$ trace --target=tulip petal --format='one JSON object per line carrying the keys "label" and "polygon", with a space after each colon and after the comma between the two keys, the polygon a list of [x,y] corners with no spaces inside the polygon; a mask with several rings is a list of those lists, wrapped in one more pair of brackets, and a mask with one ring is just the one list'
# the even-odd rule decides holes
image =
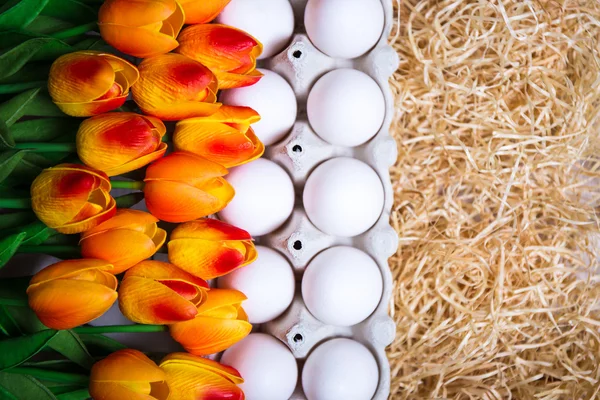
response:
{"label": "tulip petal", "polygon": [[[34,275],[30,282],[30,287],[50,281],[58,279],[66,279],[87,271],[97,270],[102,271],[112,271],[113,267],[106,261],[99,259],[78,259],[76,260],[64,260],[51,265],[43,269]],[[116,291],[117,283],[116,277],[111,288]]]}
{"label": "tulip petal", "polygon": [[103,39],[121,52],[140,58],[145,58],[157,56],[168,52],[177,48],[178,44],[177,40],[173,37],[160,32],[154,32],[150,30],[139,27],[135,27],[112,23],[99,23],[98,25]]}
{"label": "tulip petal", "polygon": [[176,9],[168,18],[163,21],[163,26],[168,26],[170,32],[173,37],[177,37],[182,29],[186,19],[183,7],[181,5],[177,0],[176,2]]}
{"label": "tulip petal", "polygon": [[[234,369],[210,360],[182,353],[176,353],[167,356],[160,365],[167,375],[167,382],[170,388],[171,392],[169,400],[213,399],[244,400],[244,393],[236,384],[243,383],[243,380],[239,377],[239,373]],[[163,397],[158,399],[165,400]]]}
{"label": "tulip petal", "polygon": [[252,240],[251,235],[245,230],[216,219],[206,218],[188,222],[175,227],[171,235],[171,239],[182,239],[186,238],[210,240],[214,241],[241,240]]}
{"label": "tulip petal", "polygon": [[111,198],[110,202],[104,211],[84,220],[65,224],[61,226],[55,228],[58,232],[66,234],[73,234],[82,232],[88,230],[101,223],[111,218],[115,215],[116,211],[116,204],[115,200]]}
{"label": "tulip petal", "polygon": [[208,283],[202,279],[195,276],[168,263],[154,260],[147,260],[138,264],[132,268],[126,273],[125,278],[132,276],[136,276],[158,280],[172,280],[183,281],[198,287],[199,288],[209,288]]}
{"label": "tulip petal", "polygon": [[125,163],[118,167],[105,169],[104,172],[106,172],[108,176],[116,176],[124,174],[128,172],[134,171],[139,169],[163,157],[168,147],[167,143],[160,143],[158,149],[153,152],[137,158],[129,162]]}
{"label": "tulip petal", "polygon": [[109,309],[117,298],[117,292],[106,286],[92,282],[77,280],[58,279],[42,283],[33,287],[28,288],[29,305],[43,324],[52,329],[71,329],[77,326],[85,324],[99,317]]}
{"label": "tulip petal", "polygon": [[130,0],[106,0],[100,8],[98,15],[98,20],[102,23],[107,22],[132,26],[142,26],[166,20],[177,10],[177,2],[173,0],[132,1]]}
{"label": "tulip petal", "polygon": [[134,382],[158,382],[166,380],[166,374],[156,364],[140,351],[132,349],[124,349],[113,353],[102,360],[97,362],[93,367],[89,378],[93,381]]}
{"label": "tulip petal", "polygon": [[89,393],[93,399],[98,400],[124,399],[131,400],[156,400],[156,398],[149,394],[139,393],[134,391],[130,388],[119,383],[113,382],[96,382],[92,381],[89,386]]}
{"label": "tulip petal", "polygon": [[88,102],[68,103],[54,102],[60,110],[66,114],[75,117],[87,117],[104,113],[114,110],[122,106],[125,102],[127,98],[127,95],[117,97],[103,100],[97,100]]}
{"label": "tulip petal", "polygon": [[114,217],[107,221],[83,233],[82,234],[80,243],[85,239],[104,232],[115,229],[125,229],[132,230],[144,233],[147,232],[147,225],[153,225],[154,227],[159,220],[149,213],[137,210],[129,209],[119,209]]}
{"label": "tulip petal", "polygon": [[80,242],[82,256],[89,258],[105,259],[114,266],[113,274],[119,274],[142,261],[147,259],[155,254],[158,248],[151,238],[144,233],[139,232],[128,229],[113,229],[95,235]]}
{"label": "tulip petal", "polygon": [[259,71],[255,70],[247,73],[248,74],[238,74],[215,70],[214,72],[218,80],[219,85],[219,89],[223,90],[228,89],[244,87],[250,86],[255,84],[262,78],[263,74]]}
{"label": "tulip petal", "polygon": [[189,352],[196,355],[207,355],[216,353],[225,350],[245,337],[252,331],[252,325],[245,321],[198,316],[191,320],[170,325],[170,332],[173,339],[177,341]]}
{"label": "tulip petal", "polygon": [[74,103],[89,102],[94,100],[106,93],[112,86],[115,80],[115,73],[109,62],[101,57],[91,57],[85,52],[74,52],[60,57],[53,63],[49,74],[48,85],[49,94],[56,103]]}
{"label": "tulip petal", "polygon": [[164,221],[176,223],[189,221],[216,213],[224,208],[233,197],[222,200],[212,195],[194,187],[177,182],[163,181],[150,181],[145,184],[144,193],[148,210],[155,216]]}
{"label": "tulip petal", "polygon": [[203,24],[211,21],[216,18],[219,14],[231,0],[222,0],[202,1],[192,0],[179,0],[185,12],[185,20],[186,24]]}
{"label": "tulip petal", "polygon": [[247,297],[241,292],[237,290],[231,289],[211,289],[209,295],[207,299],[202,305],[198,307],[198,314],[203,315],[207,312],[212,311],[224,306],[237,305],[239,306],[243,301],[247,300]]}
{"label": "tulip petal", "polygon": [[181,321],[186,321],[194,318],[197,313],[196,307],[190,302],[168,287],[154,280],[135,276],[129,276],[122,281],[119,290],[119,306],[123,314],[129,319],[135,322],[146,324],[169,324]]}
{"label": "tulip petal", "polygon": [[175,152],[159,160],[148,167],[146,174],[145,182],[156,180],[178,180],[192,182],[200,182],[210,180],[210,179],[224,176],[228,173],[227,169],[221,165],[190,153],[182,152]]}

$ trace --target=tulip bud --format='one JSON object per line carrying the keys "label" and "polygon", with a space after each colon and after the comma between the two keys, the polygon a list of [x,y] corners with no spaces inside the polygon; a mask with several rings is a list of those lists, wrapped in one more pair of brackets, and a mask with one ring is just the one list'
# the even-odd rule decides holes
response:
{"label": "tulip bud", "polygon": [[207,66],[216,75],[220,89],[225,89],[249,86],[259,81],[263,74],[256,70],[256,58],[262,53],[262,45],[258,40],[241,30],[229,26],[218,24],[190,25],[182,31],[179,37],[179,46],[176,51]]}
{"label": "tulip bud", "polygon": [[244,393],[237,385],[244,382],[238,371],[233,368],[208,359],[184,353],[172,353],[165,357],[160,364],[160,368],[166,373],[166,381],[170,390],[169,400],[213,399],[244,400]]}
{"label": "tulip bud", "polygon": [[193,319],[197,314],[197,307],[205,301],[209,287],[205,281],[190,274],[170,264],[157,261],[144,261],[129,269],[122,280],[119,290],[119,305],[122,312],[127,318],[135,322],[146,324],[168,324]]}
{"label": "tulip bud", "polygon": [[260,121],[260,115],[250,108],[223,105],[214,115],[183,120],[177,123],[173,138],[175,149],[190,152],[220,164],[228,168],[246,163],[260,157],[264,152],[264,146],[251,129],[250,124]]}
{"label": "tulip bud", "polygon": [[104,260],[90,259],[73,260],[61,261],[45,268],[32,277],[27,292],[30,307],[35,313],[43,324],[52,329],[70,329],[87,323],[99,317],[110,308],[117,298],[116,290],[118,282],[115,276],[111,274],[112,266]]}
{"label": "tulip bud", "polygon": [[185,12],[185,20],[186,24],[201,24],[210,22],[218,16],[231,0],[213,0],[209,1],[187,0],[181,0],[179,1]]}
{"label": "tulip bud", "polygon": [[227,274],[236,269],[249,264],[256,260],[257,253],[249,233],[241,229],[215,219],[204,218],[199,220],[188,222],[180,225],[173,230],[168,246],[169,261],[186,271],[194,275],[208,280]]}
{"label": "tulip bud", "polygon": [[90,118],[82,122],[76,136],[77,153],[82,162],[91,167],[104,172],[109,176],[120,175],[138,169],[163,156],[167,148],[167,144],[160,142],[166,131],[166,127],[159,119],[149,116],[143,116],[138,114],[122,112],[123,113],[107,113]]}
{"label": "tulip bud", "polygon": [[186,222],[212,214],[222,210],[233,198],[235,189],[222,177],[228,173],[224,167],[190,153],[182,152],[174,152],[148,166],[146,173],[144,191],[147,209],[155,216],[161,220],[172,222]]}
{"label": "tulip bud", "polygon": [[167,53],[178,46],[177,37],[184,23],[185,17],[183,9],[176,0],[106,0],[99,10],[98,19],[98,24],[102,38],[110,45],[122,52],[140,58],[145,58]]}
{"label": "tulip bud", "polygon": [[86,50],[64,55],[55,60],[49,72],[48,91],[54,103],[66,114],[77,117],[84,117],[101,114],[115,109],[123,105],[127,98],[131,86],[138,80],[139,74],[137,68],[128,62],[111,54]]}
{"label": "tulip bud", "polygon": [[247,299],[245,295],[237,290],[221,289],[211,289],[205,302],[199,306],[196,317],[184,322],[179,322],[169,326],[171,335],[179,343],[189,352],[195,355],[207,355],[219,352],[224,350],[241,340],[249,334],[252,328],[244,311],[241,306],[241,302]]}
{"label": "tulip bud", "polygon": [[150,214],[145,212],[128,209],[119,209],[114,217],[83,233],[80,242],[82,256],[106,260],[114,266],[112,273],[119,274],[142,261],[147,259],[155,254],[166,240],[166,231],[157,227],[158,219]]}
{"label": "tulip bud", "polygon": [[221,107],[221,103],[216,103],[218,84],[215,76],[210,70],[200,63],[178,54],[170,53],[146,59],[139,65],[140,78],[132,89],[133,98],[144,113],[169,121],[212,115]]}
{"label": "tulip bud", "polygon": [[109,219],[116,214],[116,202],[110,195],[111,185],[106,174],[83,165],[73,164],[61,164],[45,170],[33,181],[30,189],[32,208],[37,217],[49,227],[66,234],[79,233],[88,230]]}
{"label": "tulip bud", "polygon": [[140,351],[131,349],[124,349],[113,353],[93,365],[90,376],[89,393],[94,400],[121,400],[128,399],[149,400],[154,399],[165,400],[168,389],[166,382],[166,373]]}

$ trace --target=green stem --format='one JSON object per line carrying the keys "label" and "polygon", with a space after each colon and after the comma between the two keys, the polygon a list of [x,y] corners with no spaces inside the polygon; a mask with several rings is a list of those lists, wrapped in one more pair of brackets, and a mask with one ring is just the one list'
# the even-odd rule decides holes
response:
{"label": "green stem", "polygon": [[167,143],[171,141],[171,139],[172,139],[170,134],[169,133],[165,133],[163,137],[162,138],[162,142]]}
{"label": "green stem", "polygon": [[31,209],[31,198],[0,198],[0,208],[13,209]]}
{"label": "green stem", "polygon": [[150,325],[137,324],[133,325],[124,325],[90,326],[85,326],[74,328],[73,331],[79,334],[118,333],[137,333],[160,332],[167,331],[169,327],[162,325]]}
{"label": "green stem", "polygon": [[88,32],[97,30],[97,22],[92,22],[87,24],[78,26],[61,31],[52,34],[49,36],[60,39],[63,39],[84,34]]}
{"label": "green stem", "polygon": [[46,254],[64,257],[79,258],[81,257],[80,247],[76,246],[58,245],[41,245],[33,246],[23,245],[18,248],[17,253],[25,253]]}
{"label": "green stem", "polygon": [[142,190],[144,186],[144,182],[142,181],[123,181],[111,180],[111,185],[113,189],[117,188],[121,189],[125,189]]}
{"label": "green stem", "polygon": [[17,374],[30,375],[36,378],[56,382],[77,384],[87,386],[89,383],[89,378],[83,375],[72,373],[59,372],[55,371],[28,367],[15,367],[5,371],[7,372]]}
{"label": "green stem", "polygon": [[46,86],[47,82],[45,81],[34,81],[30,82],[14,83],[4,84],[0,84],[0,94],[7,94],[18,93],[28,89],[42,87]]}
{"label": "green stem", "polygon": [[16,149],[27,149],[36,152],[76,152],[76,147],[75,143],[45,143],[41,142],[37,143],[33,142],[34,143],[16,143],[14,147]]}

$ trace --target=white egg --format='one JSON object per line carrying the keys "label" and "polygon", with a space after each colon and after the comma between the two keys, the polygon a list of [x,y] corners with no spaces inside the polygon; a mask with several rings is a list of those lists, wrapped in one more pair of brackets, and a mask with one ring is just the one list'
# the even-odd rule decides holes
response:
{"label": "white egg", "polygon": [[244,392],[247,400],[286,400],[290,398],[296,386],[298,378],[298,369],[296,360],[288,348],[278,340],[268,335],[260,333],[253,333],[224,352],[220,363],[231,366],[239,371],[245,382],[239,386]]}
{"label": "white egg", "polygon": [[338,69],[328,73],[318,80],[310,92],[307,105],[308,118],[311,126],[320,137],[331,144],[351,147],[361,145],[373,137],[381,128],[385,115],[385,102],[383,94],[379,86],[373,79],[363,72],[351,69]]}
{"label": "white egg", "polygon": [[372,353],[363,345],[353,340],[342,338],[338,338],[326,342],[318,347],[309,355],[302,372],[302,387],[308,400],[371,400],[377,388],[379,376],[378,366]]}
{"label": "white egg", "polygon": [[218,286],[222,288],[235,289],[245,294],[248,298],[242,304],[251,324],[260,324],[273,320],[284,312],[292,302],[295,288],[295,280],[293,271],[288,261],[278,252],[263,246],[256,246],[258,258],[252,263],[218,279]]}
{"label": "white egg", "polygon": [[263,51],[259,59],[271,57],[283,50],[290,41],[294,28],[294,16],[292,6],[288,0],[232,0],[217,18],[217,22],[235,27],[245,31],[260,41],[263,45]]}
{"label": "white egg", "polygon": [[380,179],[373,169],[361,161],[351,158],[342,157],[328,160],[317,167],[308,177],[303,194],[303,201],[306,212],[311,222],[319,229],[327,234],[345,237],[352,237],[363,233],[373,226],[381,214],[383,208],[384,198],[383,186]]}
{"label": "white egg", "polygon": [[218,214],[224,221],[247,231],[253,236],[260,236],[270,233],[282,225],[291,214],[294,206],[294,187],[290,177],[282,168],[272,161],[262,158],[232,169],[226,178],[235,190],[235,195],[232,201]]}
{"label": "white egg", "polygon": [[224,104],[251,107],[260,114],[261,120],[252,126],[258,138],[266,145],[272,145],[285,137],[290,131],[296,119],[297,111],[297,105],[295,93],[286,80],[274,72],[263,69],[257,69],[265,75],[256,84],[247,87],[224,90],[221,95],[220,99]]}
{"label": "white egg", "polygon": [[318,319],[326,324],[338,326],[351,326],[361,322],[371,315],[379,303],[382,295],[382,275],[376,263],[369,255],[353,247],[340,246],[328,249],[319,254],[311,261],[304,274],[302,282],[302,296],[309,311]]}
{"label": "white egg", "polygon": [[306,6],[304,21],[307,33],[312,43],[324,53],[332,57],[349,59],[361,56],[371,49],[381,37],[384,24],[384,12],[381,0],[310,0]]}

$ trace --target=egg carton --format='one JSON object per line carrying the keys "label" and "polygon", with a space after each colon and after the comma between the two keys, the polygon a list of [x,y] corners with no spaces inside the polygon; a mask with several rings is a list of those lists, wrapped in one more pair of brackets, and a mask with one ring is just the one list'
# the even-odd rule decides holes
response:
{"label": "egg carton", "polygon": [[[395,324],[387,312],[392,293],[393,280],[387,261],[396,251],[398,246],[398,235],[388,223],[393,201],[393,191],[388,170],[397,160],[397,145],[388,131],[394,114],[394,102],[388,81],[398,66],[399,61],[396,53],[387,41],[393,25],[394,13],[391,0],[382,0],[385,13],[385,23],[382,36],[376,46],[364,56],[351,60],[331,58],[314,47],[305,33],[302,23],[307,0],[291,0],[295,15],[296,25],[295,35],[287,49],[270,59],[264,61],[262,67],[272,70],[287,80],[296,94],[298,103],[298,118],[289,135],[278,143],[267,148],[264,157],[277,163],[289,173],[294,183],[297,196],[296,207],[291,217],[283,226],[273,233],[257,238],[257,243],[276,249],[287,257],[294,269],[299,283],[305,269],[313,257],[329,247],[341,245],[353,246],[367,253],[377,262],[383,276],[383,294],[377,309],[363,322],[351,327],[338,327],[324,324],[311,315],[303,301],[299,284],[292,304],[284,314],[274,320],[261,325],[257,329],[279,339],[288,346],[301,365],[311,351],[320,344],[332,338],[345,337],[357,340],[371,350],[378,363],[380,378],[374,399],[387,399],[390,391],[390,369],[385,349],[395,338]],[[302,206],[301,196],[307,177],[321,163],[334,157],[353,157],[366,163],[376,171],[384,186],[385,199],[383,212],[375,225],[364,234],[351,238],[336,237],[323,233],[310,222]],[[362,71],[375,80],[383,91],[386,105],[386,114],[382,127],[375,137],[363,145],[352,148],[331,145],[317,136],[308,123],[306,108],[308,95],[315,82],[326,73],[339,68],[352,68]],[[305,399],[300,380],[291,400]]]}

